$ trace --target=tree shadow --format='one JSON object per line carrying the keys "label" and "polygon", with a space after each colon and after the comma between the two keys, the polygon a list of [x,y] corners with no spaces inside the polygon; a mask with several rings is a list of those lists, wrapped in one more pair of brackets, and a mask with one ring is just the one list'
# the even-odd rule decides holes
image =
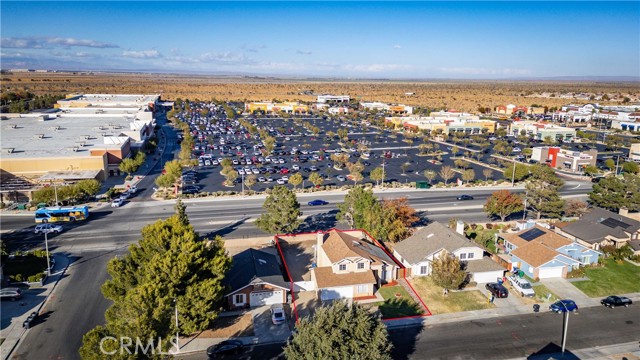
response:
{"label": "tree shadow", "polygon": [[299,232],[312,232],[329,229],[336,227],[338,222],[336,216],[339,210],[332,210],[328,212],[316,214],[308,217],[302,222],[296,231]]}
{"label": "tree shadow", "polygon": [[203,234],[203,238],[212,238],[219,235],[223,237],[226,235],[231,233],[235,231],[249,219],[249,217],[245,217],[233,222],[232,222],[217,229],[209,232],[204,235]]}
{"label": "tree shadow", "polygon": [[389,329],[389,337],[393,346],[391,355],[394,360],[405,360],[409,359],[411,355],[415,353],[416,349],[416,343],[418,342],[419,336],[423,329],[423,326],[413,326],[409,327]]}
{"label": "tree shadow", "polygon": [[395,318],[399,317],[420,315],[424,312],[420,305],[409,299],[400,297],[400,298],[386,299],[383,303],[378,306],[378,308],[383,318]]}

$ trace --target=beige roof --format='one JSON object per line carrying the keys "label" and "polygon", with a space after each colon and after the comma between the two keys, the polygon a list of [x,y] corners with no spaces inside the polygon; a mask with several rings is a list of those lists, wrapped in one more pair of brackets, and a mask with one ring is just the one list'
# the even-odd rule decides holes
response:
{"label": "beige roof", "polygon": [[325,253],[331,262],[335,263],[347,258],[361,257],[372,261],[373,264],[382,263],[386,263],[391,265],[395,264],[391,258],[387,255],[376,245],[360,238],[341,232],[332,229],[328,234],[327,240],[323,243],[322,248]]}
{"label": "beige roof", "polygon": [[466,271],[470,273],[484,272],[493,271],[505,271],[506,269],[501,265],[495,261],[487,257],[483,257],[482,259],[474,260],[470,260],[466,262]]}
{"label": "beige roof", "polygon": [[364,284],[375,284],[376,282],[375,276],[371,270],[341,274],[334,274],[331,267],[318,267],[313,269],[318,289],[340,286],[344,286]]}
{"label": "beige roof", "polygon": [[553,249],[557,249],[563,246],[570,245],[572,241],[548,229],[542,227],[538,225],[534,227],[544,232],[544,234],[530,241],[526,241],[519,236],[533,228],[526,229],[514,234],[501,234],[500,236],[511,243],[518,247],[522,247],[528,244],[533,242],[537,243],[542,244]]}
{"label": "beige roof", "polygon": [[560,253],[540,243],[531,241],[527,244],[520,246],[512,252],[512,254],[525,261],[532,266],[537,267],[546,263],[554,259]]}

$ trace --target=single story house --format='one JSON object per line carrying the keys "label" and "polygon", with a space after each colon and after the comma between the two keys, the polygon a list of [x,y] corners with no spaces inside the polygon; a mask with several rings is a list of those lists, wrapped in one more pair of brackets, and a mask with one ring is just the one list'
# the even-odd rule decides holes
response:
{"label": "single story house", "polygon": [[617,213],[601,208],[595,208],[582,216],[579,220],[572,222],[561,227],[557,227],[555,231],[559,234],[595,250],[599,250],[603,246],[612,245],[619,248],[625,245],[630,241],[640,239],[640,222],[626,216],[629,211],[622,209]]}
{"label": "single story house", "polygon": [[601,253],[574,241],[568,239],[546,228],[536,224],[535,226],[513,234],[498,234],[499,238],[503,240],[506,253],[511,256],[512,266],[521,270],[530,277],[536,279],[566,277],[568,273],[582,265],[588,265],[597,263]]}
{"label": "single story house", "polygon": [[318,232],[316,238],[316,254],[315,265],[312,269],[311,278],[314,283],[318,295],[321,300],[330,300],[344,298],[364,298],[374,296],[375,291],[381,286],[396,279],[398,271],[398,266],[385,250],[380,247],[361,230],[341,231],[333,229],[328,232]]}
{"label": "single story house", "polygon": [[393,254],[407,269],[407,276],[426,276],[432,273],[432,262],[444,252],[454,255],[463,262],[471,280],[477,283],[484,283],[493,282],[502,277],[506,269],[499,264],[484,255],[484,250],[460,234],[450,229],[438,222],[434,222],[419,230],[407,239],[395,244]]}
{"label": "single story house", "polygon": [[266,252],[250,248],[238,254],[233,256],[232,267],[225,276],[224,283],[229,290],[226,294],[228,309],[235,309],[262,306],[266,305],[286,303],[289,286],[283,277],[281,269],[276,256]]}

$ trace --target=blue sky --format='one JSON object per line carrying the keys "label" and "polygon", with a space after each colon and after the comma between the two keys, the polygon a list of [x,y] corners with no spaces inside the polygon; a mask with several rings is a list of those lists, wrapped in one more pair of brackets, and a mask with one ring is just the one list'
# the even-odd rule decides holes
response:
{"label": "blue sky", "polygon": [[323,2],[35,2],[2,0],[1,5],[1,52],[2,68],[37,68],[79,70],[127,70],[362,78],[506,78],[572,76],[640,76],[640,2]]}

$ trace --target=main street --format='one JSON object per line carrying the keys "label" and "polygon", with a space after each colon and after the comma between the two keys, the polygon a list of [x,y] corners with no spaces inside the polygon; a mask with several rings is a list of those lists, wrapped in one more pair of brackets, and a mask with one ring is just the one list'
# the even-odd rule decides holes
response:
{"label": "main street", "polygon": [[[394,347],[393,358],[399,360],[468,359],[550,359],[553,353],[558,360],[560,350],[563,316],[549,312],[469,321],[395,329],[390,329],[390,339]],[[597,356],[599,347],[621,344],[636,343],[607,350],[615,352],[640,351],[638,340],[640,329],[640,307],[610,309],[602,307],[580,309],[579,313],[570,314],[566,359],[577,359],[576,353],[586,352]],[[236,359],[275,359],[282,358],[282,343],[260,346],[252,346]],[[204,351],[175,357],[184,360],[206,359]]]}
{"label": "main street", "polygon": [[[142,226],[171,215],[174,211],[174,201],[150,201],[152,182],[150,176],[143,181],[141,194],[121,208],[104,207],[91,213],[90,220],[70,227],[61,234],[51,236],[49,240],[50,251],[67,254],[74,260],[66,277],[62,279],[47,307],[50,312],[45,322],[30,330],[15,354],[23,358],[48,358],[79,359],[77,351],[81,343],[82,335],[94,327],[104,322],[104,312],[109,304],[102,296],[99,288],[107,277],[106,266],[108,259],[125,252],[128,245],[138,240]],[[250,197],[194,199],[185,201],[190,220],[195,229],[203,235],[219,234],[230,240],[241,238],[267,235],[255,227],[254,220],[261,214],[264,198]],[[435,189],[426,191],[412,190],[387,190],[377,193],[380,198],[407,197],[411,205],[421,211],[426,220],[447,222],[449,218],[454,217],[468,221],[487,221],[481,207],[493,190],[463,190],[444,191]],[[303,194],[299,196],[304,216],[315,216],[313,224],[304,230],[345,226],[334,221],[338,203],[343,201],[344,193],[335,194]],[[11,249],[27,249],[44,246],[44,236],[32,234],[33,217],[7,215],[2,217],[3,238]],[[562,196],[573,198],[585,198],[592,184],[568,181],[561,192]],[[321,198],[331,203],[325,206],[310,207],[305,203],[316,198]],[[457,202],[456,197],[464,192],[474,196],[474,200]],[[321,218],[324,213],[330,215]]]}

